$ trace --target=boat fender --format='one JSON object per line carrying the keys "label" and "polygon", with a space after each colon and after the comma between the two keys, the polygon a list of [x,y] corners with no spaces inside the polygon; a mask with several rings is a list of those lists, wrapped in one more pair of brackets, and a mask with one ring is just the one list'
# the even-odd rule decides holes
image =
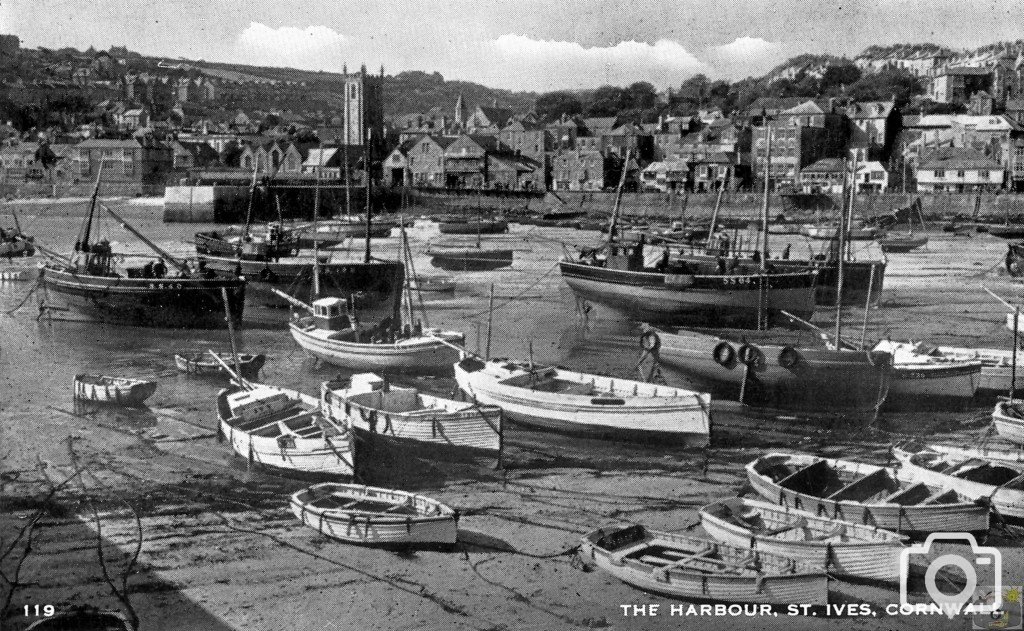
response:
{"label": "boat fender", "polygon": [[722,341],[713,349],[713,356],[716,362],[723,366],[730,368],[733,366],[735,358],[735,351],[731,345],[728,342]]}
{"label": "boat fender", "polygon": [[660,338],[655,331],[645,331],[640,337],[641,347],[645,350],[652,353],[658,351],[660,348],[661,343]]}
{"label": "boat fender", "polygon": [[761,355],[760,350],[755,346],[748,344],[743,344],[739,349],[737,354],[739,361],[749,366],[756,364],[759,360]]}
{"label": "boat fender", "polygon": [[258,276],[260,281],[267,282],[275,282],[277,279],[276,275],[269,267],[265,267],[260,271]]}
{"label": "boat fender", "polygon": [[800,361],[800,355],[796,349],[790,346],[786,346],[779,352],[778,361],[779,365],[785,368],[792,368]]}

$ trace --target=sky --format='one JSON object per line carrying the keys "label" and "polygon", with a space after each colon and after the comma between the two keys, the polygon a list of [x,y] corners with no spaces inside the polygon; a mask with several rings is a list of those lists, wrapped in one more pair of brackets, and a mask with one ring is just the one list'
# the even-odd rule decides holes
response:
{"label": "sky", "polygon": [[908,42],[932,42],[962,49],[1021,37],[1024,7],[1019,0],[887,0],[836,2],[784,0],[730,0],[718,4],[704,0],[471,0],[381,2],[377,0],[251,0],[244,3],[187,0],[3,0],[0,4],[0,32],[17,34],[25,47],[64,47],[106,49],[115,44],[149,55],[335,71],[364,64],[392,75],[405,70],[439,71],[445,78],[472,81],[493,87],[542,92],[649,81],[661,90],[698,73],[731,80],[762,74],[790,56],[806,52],[854,56],[869,45]]}

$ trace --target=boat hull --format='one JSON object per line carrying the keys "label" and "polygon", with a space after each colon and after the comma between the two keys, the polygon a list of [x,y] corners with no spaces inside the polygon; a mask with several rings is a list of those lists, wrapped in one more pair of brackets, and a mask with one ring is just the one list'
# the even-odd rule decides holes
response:
{"label": "boat hull", "polygon": [[512,249],[494,250],[471,249],[459,250],[433,251],[428,253],[431,258],[431,263],[434,267],[448,271],[486,271],[512,266],[514,254]]}
{"label": "boat hull", "polygon": [[[684,376],[699,389],[709,391],[717,398],[739,400],[742,394],[744,403],[786,408],[821,409],[844,408],[865,411],[876,410],[886,398],[891,373],[891,360],[887,353],[837,351],[826,349],[811,349],[769,344],[747,344],[757,350],[757,360],[748,366],[737,359],[741,345],[715,336],[681,331],[677,334],[656,330],[659,340],[658,358],[662,364]],[[723,346],[728,347],[731,360],[724,363],[715,358],[724,353]]]}
{"label": "boat hull", "polygon": [[907,454],[908,457],[900,458],[901,466],[897,473],[901,480],[911,483],[919,482],[930,485],[952,489],[972,499],[990,502],[1001,517],[1011,519],[1018,523],[1024,522],[1024,490],[1006,488],[949,475],[921,466],[914,461],[913,455]]}
{"label": "boat hull", "polygon": [[993,425],[997,433],[1003,438],[1013,443],[1024,446],[1024,419],[1015,414],[1012,414],[1007,408],[1008,402],[1001,402],[997,404],[993,413]]}
{"label": "boat hull", "polygon": [[634,319],[664,324],[707,324],[713,326],[756,326],[759,302],[764,294],[769,321],[782,317],[780,311],[785,310],[803,319],[810,318],[814,310],[814,272],[788,274],[727,276],[696,276],[681,278],[661,273],[609,269],[562,260],[560,264],[563,279],[577,297],[614,309]]}
{"label": "boat hull", "polygon": [[441,234],[465,235],[486,234],[501,234],[508,231],[508,223],[503,220],[487,220],[479,221],[469,220],[467,221],[442,221],[438,223],[439,230]]}
{"label": "boat hull", "polygon": [[[175,363],[178,370],[187,374],[204,375],[218,375],[227,376],[228,372],[223,366],[207,354],[189,355],[185,356],[178,354],[175,358]],[[256,379],[266,360],[266,355],[260,354],[255,356],[249,355],[240,356],[240,362],[241,376],[245,379],[251,380]],[[221,354],[222,359],[234,370],[235,368],[233,358],[226,354]]]}
{"label": "boat hull", "polygon": [[910,407],[939,407],[948,405],[961,406],[973,398],[979,387],[981,379],[981,362],[958,362],[953,364],[896,365],[893,371],[886,403],[887,409],[904,409]]}
{"label": "boat hull", "polygon": [[[443,343],[427,339],[417,343],[372,344],[326,339],[313,333],[300,323],[292,321],[289,325],[293,339],[310,355],[331,365],[357,370],[390,372],[401,371],[447,372],[458,359],[458,351]],[[464,338],[463,334],[442,336],[447,342],[462,345]]]}
{"label": "boat hull", "polygon": [[245,279],[180,279],[176,278],[142,279],[85,275],[52,267],[44,267],[40,272],[40,280],[45,297],[42,307],[59,312],[65,311],[90,321],[148,327],[179,328],[223,328],[225,324],[225,311],[221,288],[227,289],[231,314],[236,321],[240,321],[243,313],[246,285]]}
{"label": "boat hull", "polygon": [[94,403],[103,403],[127,406],[142,406],[144,401],[154,394],[157,387],[156,381],[134,380],[124,380],[124,384],[114,383],[92,383],[80,375],[75,377],[74,386],[74,396],[76,400]]}

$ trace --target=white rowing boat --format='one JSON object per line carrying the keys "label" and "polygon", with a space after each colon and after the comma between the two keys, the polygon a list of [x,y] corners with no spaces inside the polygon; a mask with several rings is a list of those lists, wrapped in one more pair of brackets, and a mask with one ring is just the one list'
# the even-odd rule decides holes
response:
{"label": "white rowing boat", "polygon": [[291,510],[304,524],[329,537],[350,543],[383,545],[432,543],[450,545],[456,543],[458,514],[452,508],[431,498],[403,491],[351,484],[321,483],[295,493],[290,500]]}
{"label": "white rowing boat", "polygon": [[455,376],[460,388],[475,401],[500,407],[510,420],[544,429],[597,435],[610,434],[639,438],[649,435],[670,435],[673,440],[696,446],[706,446],[709,440],[711,395],[674,387],[574,372],[554,367],[533,366],[500,359],[485,361],[465,354],[455,366]]}
{"label": "white rowing boat", "polygon": [[823,568],[814,566],[804,561],[679,534],[650,530],[641,525],[602,528],[583,537],[580,552],[583,562],[592,562],[605,571],[628,584],[644,590],[681,598],[746,603],[786,604],[797,603],[817,605],[826,604],[828,599],[828,577]]}
{"label": "white rowing boat", "polygon": [[919,353],[915,344],[882,340],[872,350],[887,352],[893,356],[893,370],[886,402],[887,406],[896,407],[951,404],[960,405],[973,398],[981,383],[982,362],[978,360],[949,360]]}
{"label": "white rowing boat", "polygon": [[139,406],[154,393],[157,387],[157,382],[149,380],[101,375],[77,374],[74,380],[74,395],[77,400],[98,403],[109,403],[127,406]]}
{"label": "white rowing boat", "polygon": [[705,532],[717,540],[739,547],[746,547],[787,557],[799,559],[841,575],[887,581],[899,580],[900,554],[904,548],[903,537],[895,533],[874,527],[842,521],[804,511],[746,498],[731,498],[707,505],[700,509],[701,524]]}
{"label": "white rowing boat", "polygon": [[1000,401],[996,405],[992,415],[994,428],[1001,437],[1012,443],[1024,446],[1024,404],[1013,401]]}

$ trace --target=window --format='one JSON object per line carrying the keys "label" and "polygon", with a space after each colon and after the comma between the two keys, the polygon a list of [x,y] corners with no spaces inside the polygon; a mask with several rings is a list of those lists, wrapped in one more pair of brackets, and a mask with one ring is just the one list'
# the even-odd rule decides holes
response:
{"label": "window", "polygon": [[934,177],[938,179],[946,178],[945,177],[945,170],[937,169],[934,172]]}
{"label": "window", "polygon": [[979,170],[978,175],[979,179],[989,179],[990,177],[990,172],[987,170]]}
{"label": "window", "polygon": [[123,164],[123,171],[124,175],[130,175],[128,176],[134,175],[135,169],[135,165],[133,161],[124,161]]}
{"label": "window", "polygon": [[965,178],[965,174],[966,175],[964,170],[958,170],[957,175],[958,178],[961,179]]}
{"label": "window", "polygon": [[884,171],[872,171],[871,174],[871,179],[874,180],[883,180],[885,175]]}

